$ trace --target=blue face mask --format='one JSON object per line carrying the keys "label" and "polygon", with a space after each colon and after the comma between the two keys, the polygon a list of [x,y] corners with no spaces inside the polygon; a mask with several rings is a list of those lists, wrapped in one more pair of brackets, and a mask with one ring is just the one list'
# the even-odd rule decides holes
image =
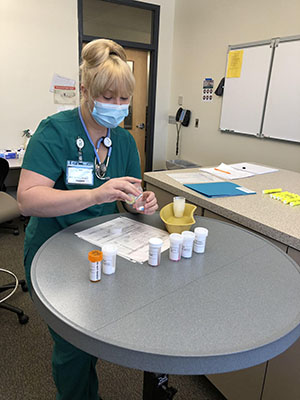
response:
{"label": "blue face mask", "polygon": [[128,110],[129,104],[117,105],[118,104],[102,103],[94,100],[94,107],[92,112],[92,116],[97,123],[107,128],[114,128],[118,126],[124,119],[128,114]]}

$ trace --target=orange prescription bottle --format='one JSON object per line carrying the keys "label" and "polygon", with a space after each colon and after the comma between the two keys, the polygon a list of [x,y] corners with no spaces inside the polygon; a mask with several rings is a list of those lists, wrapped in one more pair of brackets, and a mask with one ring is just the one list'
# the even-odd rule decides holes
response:
{"label": "orange prescription bottle", "polygon": [[88,258],[90,265],[89,277],[91,282],[97,282],[101,280],[101,267],[103,256],[103,255],[102,251],[97,250],[93,250],[88,253]]}

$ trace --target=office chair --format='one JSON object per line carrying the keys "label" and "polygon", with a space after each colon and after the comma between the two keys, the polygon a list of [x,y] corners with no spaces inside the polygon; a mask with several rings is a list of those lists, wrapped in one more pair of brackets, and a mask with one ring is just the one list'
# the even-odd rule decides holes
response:
{"label": "office chair", "polygon": [[14,225],[11,225],[9,222],[16,218],[20,216],[19,208],[18,207],[17,202],[13,197],[8,194],[4,192],[0,192],[0,229],[8,229],[12,230],[14,235],[19,235],[19,230],[18,226]]}
{"label": "office chair", "polygon": [[[5,192],[6,188],[4,183],[6,178],[9,171],[9,164],[6,159],[0,158],[0,229],[4,228],[8,229],[12,229],[14,234],[17,235],[19,234],[19,230],[17,226],[7,225],[9,224],[2,224],[20,216],[19,207],[18,209],[17,201],[11,196]],[[6,300],[12,296],[17,289],[20,284],[24,292],[28,291],[26,283],[23,279],[19,281],[15,274],[10,271],[0,268],[0,272],[9,274],[14,277],[14,283],[7,284],[0,286],[0,293],[11,289],[11,292],[5,297],[0,300],[0,308],[16,313],[21,324],[27,323],[29,318],[22,310],[18,308],[6,303]]]}
{"label": "office chair", "polygon": [[19,208],[18,207],[17,202],[13,197],[6,193],[5,194],[6,189],[5,184],[5,180],[9,171],[9,164],[6,159],[0,158],[0,228],[10,229],[13,230],[14,235],[18,235],[19,231],[18,227],[13,225],[8,224],[4,224],[20,216]]}
{"label": "office chair", "polygon": [[4,184],[4,182],[8,174],[9,170],[9,164],[7,160],[3,158],[0,158],[0,191],[5,191],[6,193],[6,188]]}
{"label": "office chair", "polygon": [[10,271],[0,268],[0,272],[8,274],[14,277],[15,282],[7,284],[0,286],[0,293],[1,293],[10,289],[12,289],[10,293],[5,297],[1,299],[0,300],[0,308],[2,308],[15,313],[17,314],[19,321],[20,324],[25,324],[28,322],[29,318],[28,316],[24,314],[23,310],[19,308],[6,303],[6,300],[10,298],[15,292],[20,284],[21,286],[23,291],[26,292],[28,291],[28,288],[24,279],[19,281],[16,275]]}

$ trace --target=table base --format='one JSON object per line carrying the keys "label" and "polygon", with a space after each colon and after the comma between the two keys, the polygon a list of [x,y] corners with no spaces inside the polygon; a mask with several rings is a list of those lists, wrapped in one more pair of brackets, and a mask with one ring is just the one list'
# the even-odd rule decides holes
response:
{"label": "table base", "polygon": [[161,374],[149,372],[144,372],[143,393],[143,400],[164,400],[173,399],[178,390],[172,387],[168,387],[168,374]]}

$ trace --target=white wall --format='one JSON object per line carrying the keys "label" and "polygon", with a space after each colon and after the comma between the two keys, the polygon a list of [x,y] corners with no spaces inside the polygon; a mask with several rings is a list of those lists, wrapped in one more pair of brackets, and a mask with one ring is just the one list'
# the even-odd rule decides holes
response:
{"label": "white wall", "polygon": [[31,0],[22,1],[18,0],[0,0],[0,46],[1,52],[0,75],[0,108],[1,112],[0,125],[0,148],[13,148],[23,144],[22,131],[27,128],[35,130],[41,119],[56,112],[57,108],[53,101],[53,93],[48,92],[54,72],[78,81],[78,37],[77,0],[49,0],[45,1]]}
{"label": "white wall", "polygon": [[[250,42],[281,36],[288,36],[300,34],[300,0],[253,0],[249,1],[231,0],[176,0],[174,34],[170,112],[173,116],[178,107],[177,100],[179,95],[183,95],[185,108],[192,109],[192,120],[189,128],[182,128],[181,158],[204,165],[211,165],[222,162],[254,161],[292,170],[300,171],[300,144],[295,144],[239,135],[232,135],[224,134],[219,131],[219,124],[222,100],[215,95],[212,103],[203,103],[201,98],[202,84],[203,79],[207,77],[214,78],[216,86],[225,73],[226,55],[228,45]],[[175,158],[175,152],[176,130],[174,125],[169,125],[168,136],[167,159]],[[200,124],[198,129],[194,127],[195,118],[200,118]]]}
{"label": "white wall", "polygon": [[[73,79],[78,83],[78,33],[77,0],[50,0],[46,1],[32,0],[0,0],[0,39],[2,57],[0,79],[0,89],[2,95],[0,101],[1,116],[0,125],[0,148],[10,148],[17,147],[23,143],[22,131],[27,128],[35,130],[41,119],[56,112],[57,107],[53,102],[53,94],[49,92],[50,83],[54,72]],[[153,4],[160,5],[160,26],[157,91],[155,133],[154,144],[154,168],[165,168],[168,123],[167,125],[171,87],[173,24],[175,4],[174,0],[153,0]]]}
{"label": "white wall", "polygon": [[174,0],[153,0],[155,1],[148,1],[153,4],[160,5],[160,17],[159,38],[158,61],[157,83],[156,102],[154,136],[153,163],[153,169],[164,169],[166,166],[167,141],[168,133],[168,116],[170,105],[171,79],[172,63],[173,40],[175,4]]}

